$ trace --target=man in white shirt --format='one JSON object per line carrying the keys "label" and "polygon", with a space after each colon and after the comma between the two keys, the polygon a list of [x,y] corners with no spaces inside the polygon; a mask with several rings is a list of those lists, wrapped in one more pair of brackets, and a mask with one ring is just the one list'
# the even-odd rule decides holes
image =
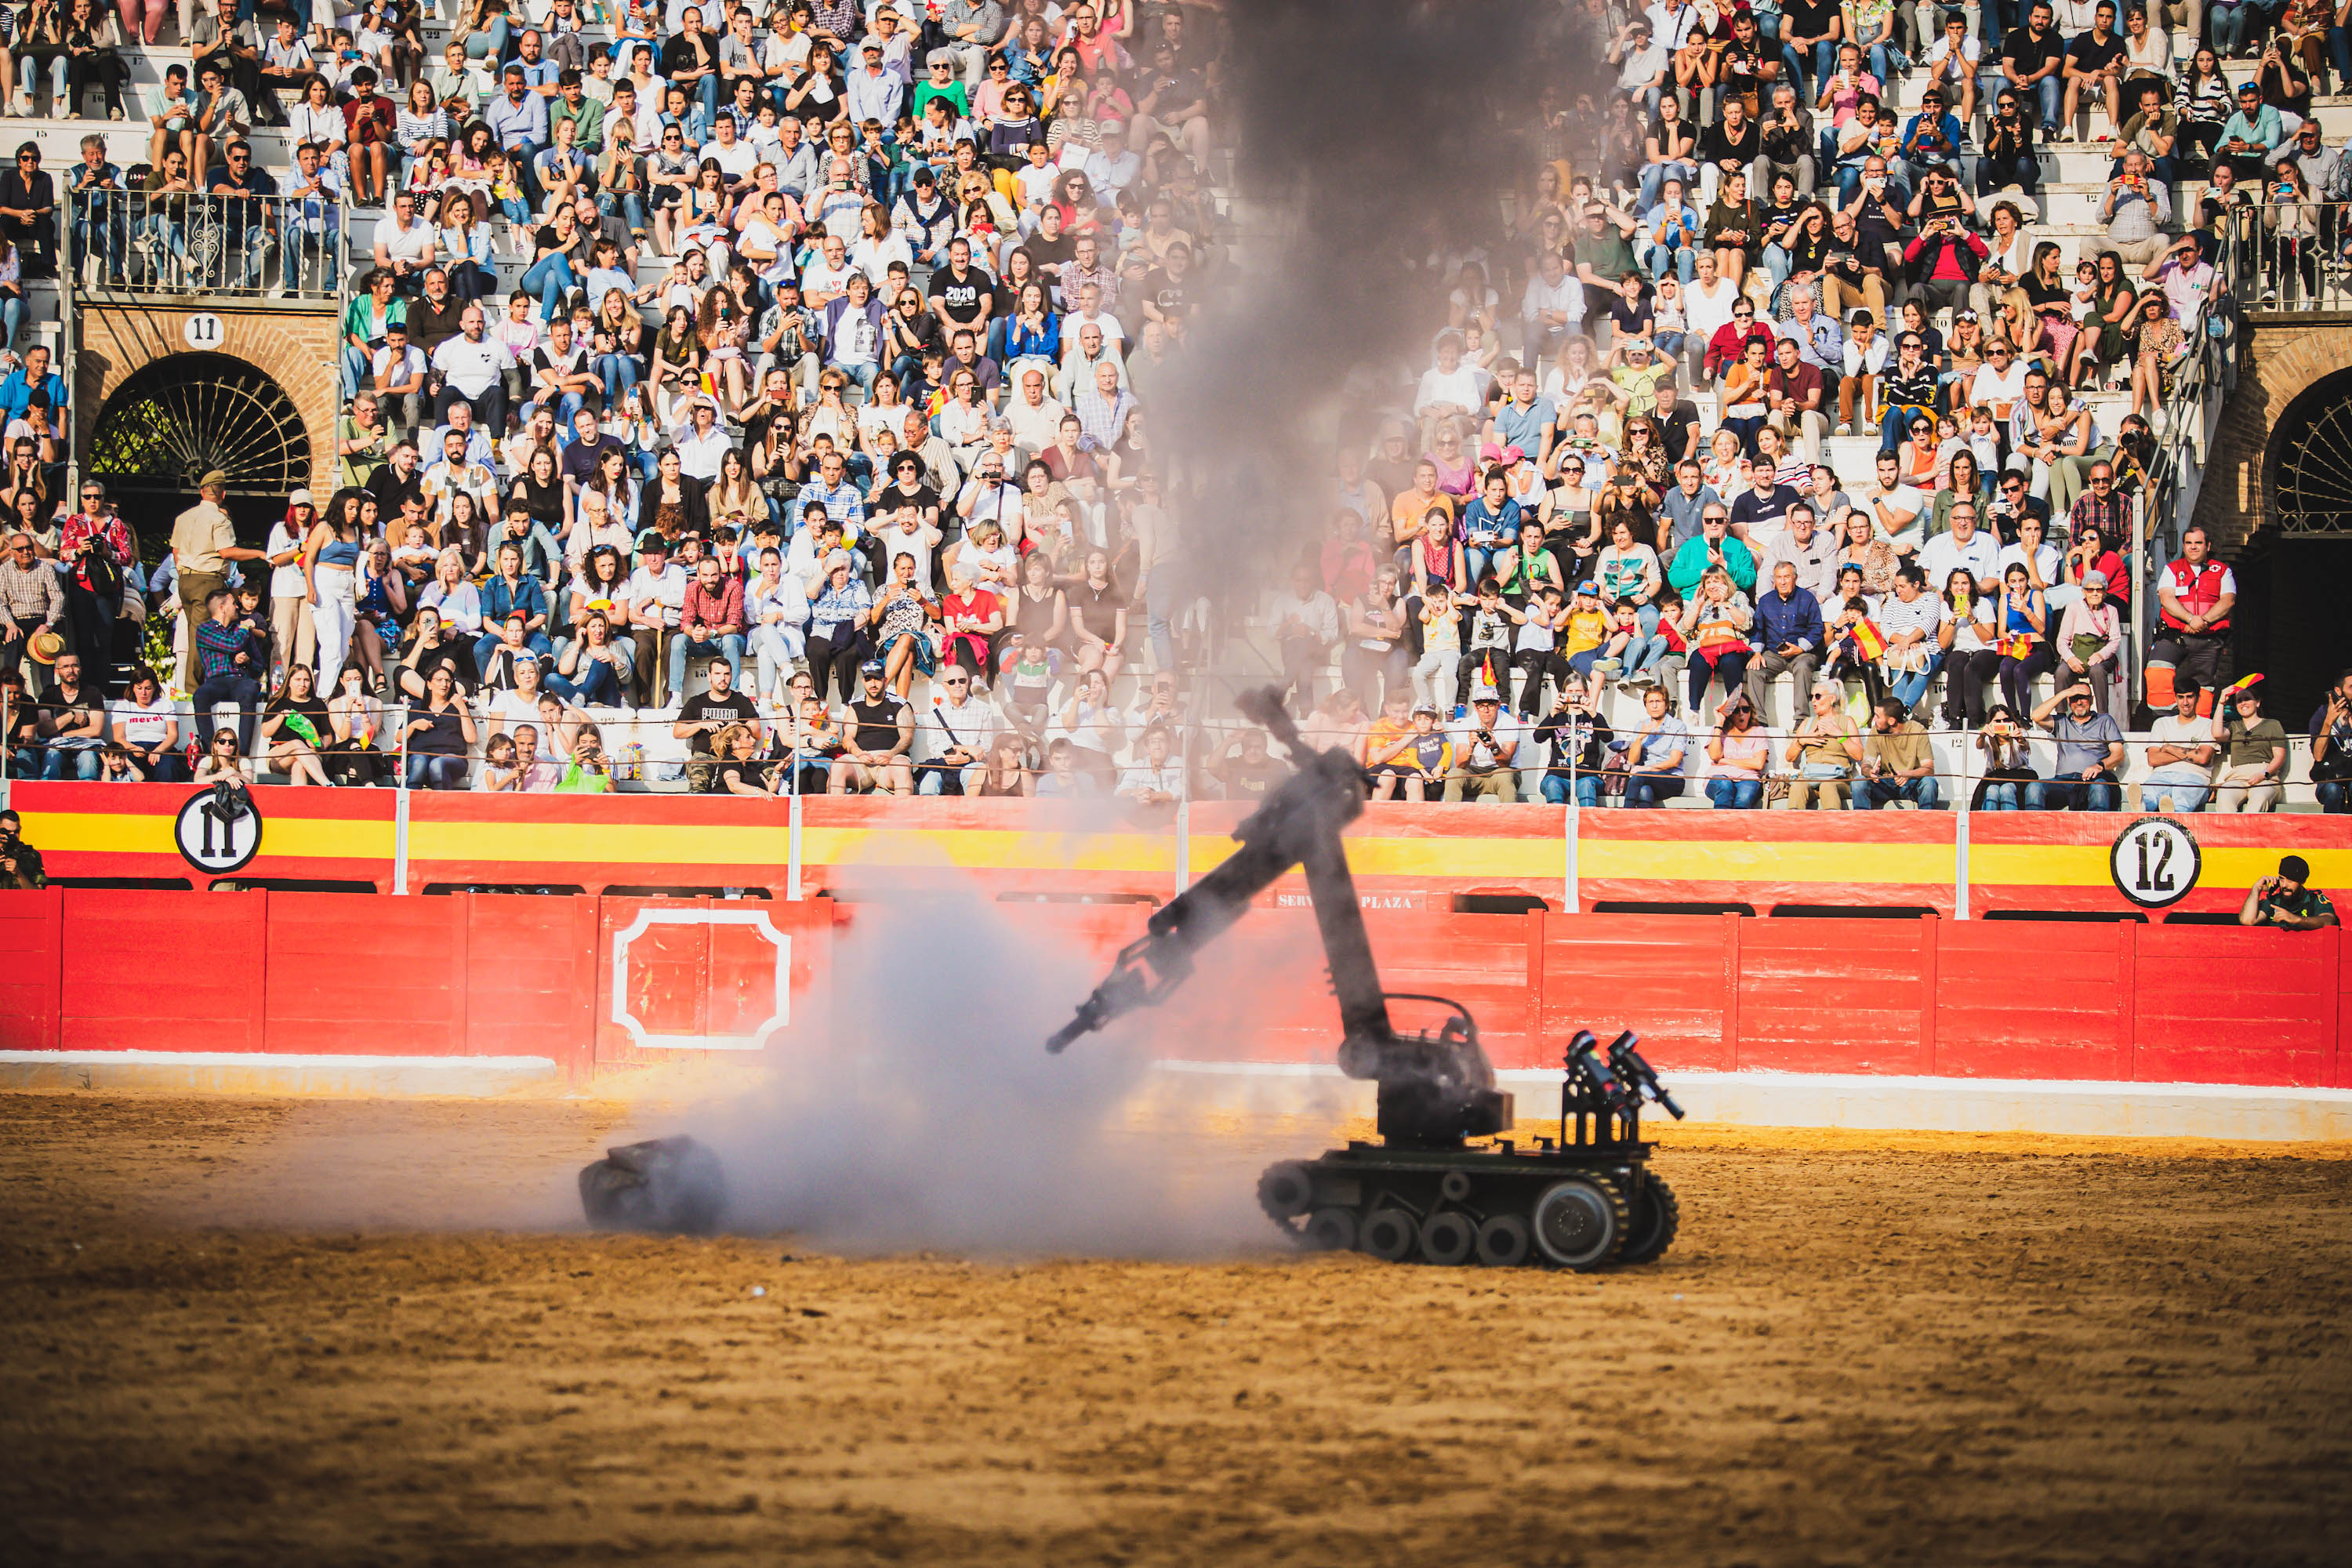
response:
{"label": "man in white shirt", "polygon": [[882,39],[870,34],[859,43],[859,66],[848,73],[844,98],[853,124],[874,119],[886,128],[896,127],[899,105],[904,100],[907,86],[902,79],[884,64],[885,47]]}
{"label": "man in white shirt", "polygon": [[384,345],[374,353],[371,364],[371,384],[385,412],[388,425],[398,431],[413,431],[422,420],[422,395],[427,366],[424,353],[409,342],[405,324],[397,321],[387,324]]}
{"label": "man in white shirt", "polygon": [[415,218],[415,195],[402,190],[394,195],[392,221],[376,226],[373,246],[375,266],[393,274],[397,287],[408,288],[413,278],[419,278],[434,258],[435,227]]}
{"label": "man in white shirt", "polygon": [[1066,411],[1063,404],[1047,394],[1045,371],[1033,362],[1021,369],[1018,394],[1008,403],[1006,414],[1015,441],[1027,456],[1034,456],[1054,443],[1061,420]]}
{"label": "man in white shirt", "polygon": [[1855,505],[1872,514],[1878,532],[1886,537],[1898,553],[1912,554],[1919,549],[1923,529],[1920,518],[1928,506],[1928,499],[1916,489],[1900,481],[1899,458],[1895,453],[1885,452],[1877,454],[1875,481],[1856,499]]}
{"label": "man in white shirt", "polygon": [[1303,562],[1294,566],[1289,585],[1273,594],[1266,615],[1280,650],[1286,689],[1296,693],[1300,706],[1311,709],[1316,700],[1316,673],[1325,667],[1339,635],[1339,611],[1330,595],[1322,589],[1315,565]]}
{"label": "man in white shirt", "polygon": [[717,426],[718,405],[708,396],[698,396],[692,405],[690,426],[675,434],[672,443],[679,454],[682,473],[709,484],[718,479],[721,457],[732,445],[725,432]]}
{"label": "man in white shirt", "polygon": [[738,136],[732,115],[721,114],[714,123],[711,140],[702,146],[697,155],[698,162],[716,162],[722,171],[725,184],[731,194],[750,178],[752,170],[760,161],[757,150]]}
{"label": "man in white shirt", "polygon": [[1527,364],[1533,368],[1543,358],[1555,358],[1565,340],[1579,331],[1584,314],[1584,294],[1581,283],[1569,274],[1563,256],[1549,249],[1540,257],[1537,274],[1530,278],[1523,299],[1521,310]]}
{"label": "man in white shirt", "polygon": [[1840,545],[1820,525],[1811,504],[1800,501],[1790,506],[1785,512],[1785,526],[1764,550],[1758,566],[1759,579],[1769,582],[1776,565],[1786,561],[1795,569],[1798,585],[1811,592],[1826,605],[1833,591],[1836,568],[1842,563]]}
{"label": "man in white shirt", "polygon": [[2192,676],[2175,680],[2175,710],[2154,721],[2150,732],[2154,743],[2146,756],[2152,771],[2138,786],[2139,808],[2143,813],[2165,810],[2191,814],[2201,811],[2212,793],[2212,763],[2218,749],[2211,722],[2197,714],[2202,689]]}
{"label": "man in white shirt", "polygon": [[1168,728],[1155,725],[1145,732],[1136,762],[1123,771],[1116,794],[1120,797],[1150,806],[1174,804],[1185,795],[1184,770],[1181,763],[1172,761],[1173,739]]}
{"label": "man in white shirt", "polygon": [[1467,796],[1492,797],[1507,803],[1517,800],[1515,759],[1524,734],[1522,721],[1504,709],[1497,696],[1491,693],[1475,698],[1468,717],[1451,731],[1454,760],[1444,786],[1444,800],[1460,803]]}
{"label": "man in white shirt", "polygon": [[1979,595],[1990,595],[2000,590],[2000,542],[1990,531],[1979,531],[1976,505],[1970,500],[1957,500],[1949,511],[1950,531],[1936,536],[1920,548],[1916,560],[1934,593],[1940,595],[1954,569],[1965,566],[1975,579]]}
{"label": "man in white shirt", "polygon": [[923,759],[916,767],[918,794],[961,795],[979,778],[996,733],[1003,727],[1002,717],[986,694],[976,691],[970,671],[961,666],[948,666],[937,677],[929,706],[918,711],[916,746]]}
{"label": "man in white shirt", "polygon": [[640,564],[629,574],[624,593],[630,608],[630,635],[636,652],[632,671],[633,706],[659,707],[666,699],[658,688],[667,685],[667,639],[677,633],[688,581],[685,570],[668,559],[668,544],[660,535],[648,531],[640,546]]}
{"label": "man in white shirt", "polygon": [[502,342],[486,335],[486,321],[479,304],[469,305],[461,317],[459,335],[445,341],[434,352],[432,363],[444,384],[433,405],[436,422],[445,421],[453,404],[467,403],[486,431],[503,431],[506,423],[507,403],[503,373],[516,366],[512,354]]}

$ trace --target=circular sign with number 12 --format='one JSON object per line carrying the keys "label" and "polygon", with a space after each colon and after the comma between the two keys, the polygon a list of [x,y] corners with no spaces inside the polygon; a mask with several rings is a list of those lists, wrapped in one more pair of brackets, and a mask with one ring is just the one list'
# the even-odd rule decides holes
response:
{"label": "circular sign with number 12", "polygon": [[2167,816],[2152,816],[2133,820],[2114,840],[2110,856],[2111,877],[2119,893],[2137,907],[2151,909],[2169,907],[2186,898],[2195,887],[2201,868],[2201,855],[2195,838],[2183,825]]}

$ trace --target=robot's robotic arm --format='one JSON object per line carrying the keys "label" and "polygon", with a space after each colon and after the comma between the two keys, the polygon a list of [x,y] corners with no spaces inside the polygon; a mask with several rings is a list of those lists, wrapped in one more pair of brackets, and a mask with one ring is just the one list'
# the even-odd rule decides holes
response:
{"label": "robot's robotic arm", "polygon": [[1342,845],[1343,828],[1361,814],[1365,794],[1361,769],[1345,753],[1306,746],[1274,690],[1245,694],[1237,705],[1288,751],[1297,771],[1235,830],[1241,847],[1233,856],[1152,916],[1146,934],[1121,952],[1111,973],[1046,1046],[1051,1052],[1139,1007],[1157,1005],[1191,974],[1194,954],[1236,921],[1258,894],[1297,866],[1306,873],[1343,1026],[1339,1062],[1348,1075],[1379,1083],[1381,1132],[1391,1137],[1446,1142],[1500,1131],[1510,1126],[1510,1098],[1497,1093],[1473,1021],[1460,1007],[1435,1036],[1399,1037],[1393,1028]]}

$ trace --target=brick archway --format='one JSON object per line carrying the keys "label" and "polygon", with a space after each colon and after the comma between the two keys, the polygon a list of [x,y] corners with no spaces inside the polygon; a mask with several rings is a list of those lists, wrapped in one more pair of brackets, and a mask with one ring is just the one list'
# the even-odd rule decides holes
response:
{"label": "brick archway", "polygon": [[2210,449],[2195,515],[2222,552],[2234,554],[2263,523],[2269,502],[2266,468],[2273,434],[2294,400],[2321,379],[2352,367],[2352,329],[2340,321],[2314,321],[2249,328],[2241,360],[2240,375]]}
{"label": "brick archway", "polygon": [[[304,426],[313,485],[331,484],[336,467],[333,435],[338,413],[337,317],[331,310],[266,310],[225,306],[210,311],[222,320],[222,340],[207,350],[243,361],[276,382],[292,401]],[[100,410],[135,371],[171,355],[190,353],[184,332],[192,310],[107,306],[83,306],[77,314],[79,344],[75,370],[75,457],[85,465]]]}

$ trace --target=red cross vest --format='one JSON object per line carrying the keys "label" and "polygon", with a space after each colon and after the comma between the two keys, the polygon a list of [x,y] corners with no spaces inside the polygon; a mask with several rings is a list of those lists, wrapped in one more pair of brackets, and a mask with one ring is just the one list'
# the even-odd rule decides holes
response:
{"label": "red cross vest", "polygon": [[[2221,562],[2209,558],[2200,567],[2193,567],[2185,560],[2176,561],[2166,567],[2166,575],[2177,600],[2190,613],[2208,613],[2220,600],[2230,571]],[[2181,630],[2184,623],[2159,605],[2161,618],[2167,626]],[[2226,617],[2205,626],[2208,633],[2226,630],[2231,624]]]}

